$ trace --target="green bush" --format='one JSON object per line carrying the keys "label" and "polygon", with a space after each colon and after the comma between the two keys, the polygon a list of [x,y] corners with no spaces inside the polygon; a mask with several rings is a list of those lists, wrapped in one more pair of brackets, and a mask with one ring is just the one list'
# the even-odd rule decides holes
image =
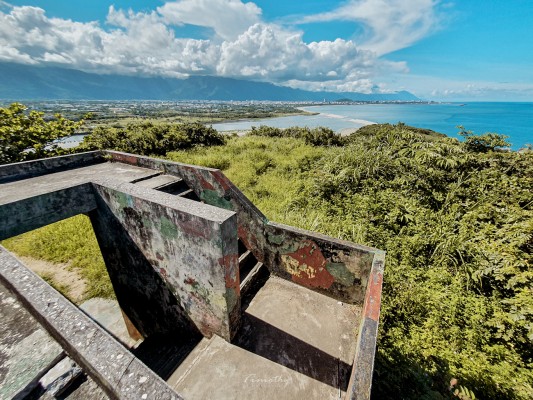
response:
{"label": "green bush", "polygon": [[123,128],[119,127],[98,127],[90,134],[85,137],[78,150],[83,151],[102,149],[114,150],[143,155],[163,156],[168,152],[202,146],[210,146],[221,145],[225,143],[225,137],[212,128],[199,123],[157,124],[150,122],[132,123]]}
{"label": "green bush", "polygon": [[315,146],[341,146],[345,144],[345,139],[329,128],[321,127],[311,129],[307,127],[291,127],[283,129],[261,125],[257,128],[254,126],[249,134],[255,136],[276,137],[280,138],[285,137],[300,139],[304,140],[307,144]]}

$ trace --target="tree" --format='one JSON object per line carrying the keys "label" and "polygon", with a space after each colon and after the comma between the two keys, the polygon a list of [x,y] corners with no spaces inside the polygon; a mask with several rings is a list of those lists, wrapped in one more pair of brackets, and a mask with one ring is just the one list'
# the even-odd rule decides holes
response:
{"label": "tree", "polygon": [[62,150],[57,144],[58,139],[72,135],[83,123],[83,121],[75,122],[56,114],[53,119],[47,121],[43,117],[45,113],[33,111],[26,113],[27,107],[19,103],[12,103],[8,108],[0,108],[0,164],[10,163],[35,159],[61,154]]}
{"label": "tree", "polygon": [[457,126],[461,130],[457,133],[465,139],[464,143],[468,150],[475,152],[481,152],[481,153],[510,147],[510,143],[506,140],[510,137],[508,136],[495,133],[487,133],[480,135],[475,135],[472,131],[468,131],[462,126]]}

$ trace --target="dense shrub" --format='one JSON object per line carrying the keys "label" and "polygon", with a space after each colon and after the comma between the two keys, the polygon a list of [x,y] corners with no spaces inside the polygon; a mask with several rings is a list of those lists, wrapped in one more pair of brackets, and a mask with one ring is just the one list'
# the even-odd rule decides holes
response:
{"label": "dense shrub", "polygon": [[254,136],[277,137],[287,137],[305,140],[305,143],[315,146],[341,146],[345,144],[345,139],[329,128],[319,127],[311,129],[307,127],[291,127],[283,129],[261,125],[259,128],[253,127],[249,134]]}
{"label": "dense shrub", "polygon": [[198,123],[158,124],[150,122],[130,124],[125,127],[98,127],[90,134],[85,137],[83,142],[78,150],[86,150],[107,149],[143,155],[152,155],[161,156],[170,151],[193,148],[199,146],[206,146],[221,145],[225,143],[225,137],[212,128]]}
{"label": "dense shrub", "polygon": [[[383,130],[401,129],[408,132],[420,135],[426,139],[426,140],[430,140],[434,138],[444,138],[447,136],[445,134],[439,133],[429,129],[410,126],[400,122],[397,124],[372,124],[364,126],[358,129],[356,133],[359,134],[370,135]],[[358,135],[352,135],[352,138],[356,138]]]}
{"label": "dense shrub", "polygon": [[377,398],[447,398],[450,380],[455,378],[478,398],[533,399],[533,153],[494,151],[506,140],[498,134],[462,142],[451,138],[428,138],[403,126],[374,126],[371,133],[363,131],[352,134],[351,146],[331,150],[322,160],[311,185],[293,204],[301,213],[311,209],[322,216],[316,228],[320,231],[387,250],[380,333],[374,378],[373,394]]}

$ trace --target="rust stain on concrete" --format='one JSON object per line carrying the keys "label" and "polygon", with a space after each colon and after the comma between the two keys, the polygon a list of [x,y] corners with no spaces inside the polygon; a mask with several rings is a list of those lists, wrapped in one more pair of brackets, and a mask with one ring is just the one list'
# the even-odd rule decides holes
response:
{"label": "rust stain on concrete", "polygon": [[368,282],[366,297],[365,302],[364,316],[369,318],[377,322],[379,320],[381,299],[381,295],[383,279],[383,274],[380,272],[373,272]]}
{"label": "rust stain on concrete", "polygon": [[282,262],[286,269],[291,275],[294,282],[310,288],[320,288],[327,289],[331,287],[335,279],[327,270],[326,265],[328,263],[315,242],[307,240],[301,243],[299,248],[295,251],[281,256]]}

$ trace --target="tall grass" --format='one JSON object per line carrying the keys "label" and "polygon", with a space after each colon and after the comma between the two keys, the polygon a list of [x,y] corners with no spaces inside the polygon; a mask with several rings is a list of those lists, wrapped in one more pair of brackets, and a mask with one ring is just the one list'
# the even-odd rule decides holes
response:
{"label": "tall grass", "polygon": [[221,169],[230,180],[270,219],[307,228],[313,228],[315,216],[311,214],[302,215],[294,212],[294,200],[309,182],[309,178],[313,175],[316,164],[327,152],[327,148],[308,145],[301,140],[290,138],[280,138],[274,139],[266,137],[249,136],[230,139],[225,146],[205,148],[199,148],[189,151],[183,151],[171,152],[166,155],[168,159],[175,161]]}

